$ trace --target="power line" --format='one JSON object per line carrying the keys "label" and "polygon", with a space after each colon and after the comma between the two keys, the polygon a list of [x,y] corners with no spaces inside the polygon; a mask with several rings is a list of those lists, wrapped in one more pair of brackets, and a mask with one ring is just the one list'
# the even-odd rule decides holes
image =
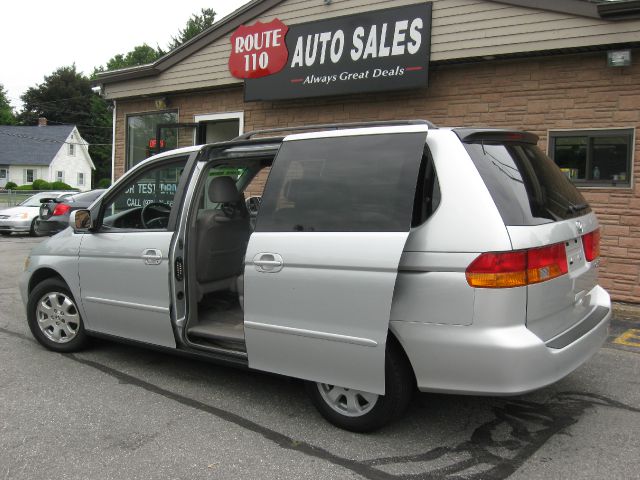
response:
{"label": "power line", "polygon": [[15,134],[3,131],[0,130],[0,135],[10,136],[13,137],[38,141],[44,143],[52,143],[74,145],[87,146],[112,146],[112,143],[96,144],[82,143],[62,141],[56,139],[43,137],[35,137],[27,135],[21,134]]}
{"label": "power line", "polygon": [[81,127],[88,128],[96,128],[112,130],[113,126],[96,126],[90,125],[76,124],[61,122],[59,122],[47,119],[48,124],[49,123],[53,123],[58,125],[71,126]]}
{"label": "power line", "polygon": [[89,96],[85,94],[86,95],[83,95],[54,100],[36,102],[35,101],[33,105],[48,105],[46,104],[65,102],[67,101],[85,98],[89,98]]}

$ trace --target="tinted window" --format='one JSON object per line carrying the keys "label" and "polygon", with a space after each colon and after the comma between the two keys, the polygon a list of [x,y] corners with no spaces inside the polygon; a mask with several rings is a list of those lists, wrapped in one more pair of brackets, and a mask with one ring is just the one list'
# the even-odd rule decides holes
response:
{"label": "tinted window", "polygon": [[497,144],[472,143],[465,146],[484,181],[506,225],[534,225],[563,220],[583,215],[591,211],[580,193],[554,163],[534,145],[513,143]]}
{"label": "tinted window", "polygon": [[408,231],[410,227],[419,168],[425,143],[425,133],[337,137],[284,142],[276,158],[266,186],[255,231]]}

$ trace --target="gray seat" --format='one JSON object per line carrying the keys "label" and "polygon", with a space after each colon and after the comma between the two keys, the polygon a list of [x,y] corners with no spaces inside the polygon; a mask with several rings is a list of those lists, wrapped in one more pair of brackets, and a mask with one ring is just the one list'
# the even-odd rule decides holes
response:
{"label": "gray seat", "polygon": [[196,247],[197,255],[196,276],[198,287],[198,298],[202,298],[203,294],[223,290],[237,291],[237,278],[243,273],[244,259],[250,232],[249,215],[242,195],[238,192],[234,180],[228,176],[221,176],[213,179],[208,188],[208,196],[211,202],[220,204],[219,208],[207,210],[199,212],[196,222]]}

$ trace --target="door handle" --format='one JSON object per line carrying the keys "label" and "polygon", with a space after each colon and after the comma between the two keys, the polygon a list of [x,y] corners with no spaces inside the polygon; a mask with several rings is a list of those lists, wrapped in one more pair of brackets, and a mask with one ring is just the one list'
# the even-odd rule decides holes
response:
{"label": "door handle", "polygon": [[281,271],[283,267],[284,263],[282,258],[280,255],[272,253],[260,253],[253,257],[253,262],[257,271],[264,273],[275,273]]}
{"label": "door handle", "polygon": [[159,265],[162,260],[162,252],[158,249],[145,249],[142,253],[142,259],[146,265]]}

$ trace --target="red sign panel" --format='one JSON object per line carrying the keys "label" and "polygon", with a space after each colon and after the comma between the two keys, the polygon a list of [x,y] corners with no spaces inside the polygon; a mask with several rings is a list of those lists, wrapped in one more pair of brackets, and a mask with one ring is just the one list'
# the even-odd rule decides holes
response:
{"label": "red sign panel", "polygon": [[267,23],[257,22],[252,26],[239,26],[231,37],[231,54],[229,58],[229,70],[234,77],[242,79],[250,78],[255,79],[276,73],[283,69],[288,59],[288,51],[284,39],[289,28],[277,18]]}

